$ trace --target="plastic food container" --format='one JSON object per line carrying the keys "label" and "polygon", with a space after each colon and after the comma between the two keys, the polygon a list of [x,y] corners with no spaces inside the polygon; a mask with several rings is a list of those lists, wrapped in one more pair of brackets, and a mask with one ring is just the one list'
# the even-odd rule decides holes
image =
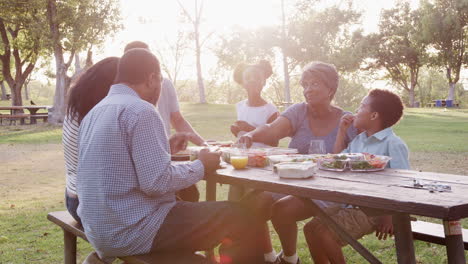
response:
{"label": "plastic food container", "polygon": [[333,171],[345,171],[347,167],[347,158],[343,159],[327,158],[322,158],[324,159],[319,159],[318,164],[320,169],[324,170]]}
{"label": "plastic food container", "polygon": [[354,160],[349,161],[349,165],[348,165],[351,171],[360,172],[365,172],[378,171],[382,170],[386,168],[387,164],[391,159],[392,158],[387,156],[371,155],[370,157],[366,157],[366,159],[364,160]]}
{"label": "plastic food container", "polygon": [[284,163],[279,163],[273,166],[275,174],[276,172],[280,178],[290,178],[299,179],[311,177],[315,175],[317,171],[317,164],[313,162],[300,162],[302,163],[294,162],[282,162]]}

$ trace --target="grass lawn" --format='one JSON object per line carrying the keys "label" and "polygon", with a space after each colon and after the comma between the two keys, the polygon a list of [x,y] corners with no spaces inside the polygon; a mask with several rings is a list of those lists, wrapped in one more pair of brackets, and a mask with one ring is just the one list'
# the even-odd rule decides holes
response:
{"label": "grass lawn", "polygon": [[[65,183],[63,153],[61,143],[61,127],[41,123],[35,126],[0,126],[0,263],[63,263],[63,248],[62,231],[57,227],[46,220],[47,212],[64,209],[63,193]],[[468,110],[464,109],[451,110],[435,109],[408,109],[403,120],[394,129],[407,143],[411,152],[411,162],[413,169],[468,175]],[[181,104],[182,112],[201,135],[208,139],[226,140],[230,139],[229,126],[235,119],[234,105],[213,105]],[[382,242],[369,235],[360,241],[384,263],[396,263],[396,258],[393,239]],[[445,263],[446,255],[444,247],[416,241],[415,245],[418,263]],[[300,233],[298,251],[303,264],[312,263],[302,233]],[[349,263],[366,263],[349,245],[344,250]],[[88,244],[79,240],[78,253],[81,261],[92,249]],[[218,199],[225,199],[227,186],[223,185],[218,193]],[[276,234],[272,232],[276,249],[280,250],[279,242]],[[468,229],[468,221],[464,220],[463,226]],[[200,190],[204,191],[203,183],[200,183]],[[281,144],[286,145],[288,140],[283,140]],[[303,227],[304,222],[298,224]]]}

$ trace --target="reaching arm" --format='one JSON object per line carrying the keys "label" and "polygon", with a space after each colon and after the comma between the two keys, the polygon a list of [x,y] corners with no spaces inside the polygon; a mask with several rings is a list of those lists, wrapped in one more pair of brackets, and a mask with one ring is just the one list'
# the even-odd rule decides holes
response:
{"label": "reaching arm", "polygon": [[189,133],[189,141],[199,146],[203,145],[205,141],[193,128],[188,121],[184,118],[180,112],[181,111],[176,111],[178,112],[172,112],[170,116],[172,125],[176,131],[177,132],[182,132]]}
{"label": "reaching arm", "polygon": [[131,129],[128,131],[130,142],[129,142],[131,154],[141,191],[149,195],[162,195],[166,193],[174,192],[192,185],[202,179],[204,175],[204,166],[199,160],[189,164],[172,165],[170,160],[169,143],[165,135],[164,126],[152,107],[146,111],[140,113]]}
{"label": "reaching arm", "polygon": [[278,145],[278,141],[283,138],[291,135],[292,131],[292,127],[290,121],[286,118],[281,116],[276,119],[273,123],[261,126],[250,132],[242,136],[239,140],[239,142],[244,143],[249,147],[251,146],[253,142],[259,142],[270,145],[270,146],[274,146]]}

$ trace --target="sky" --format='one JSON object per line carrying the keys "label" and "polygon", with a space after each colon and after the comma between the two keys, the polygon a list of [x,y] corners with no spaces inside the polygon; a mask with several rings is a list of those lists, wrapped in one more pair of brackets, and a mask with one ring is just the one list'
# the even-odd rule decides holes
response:
{"label": "sky", "polygon": [[[189,30],[188,25],[181,22],[180,8],[176,0],[120,0],[122,19],[124,29],[108,40],[96,54],[96,60],[109,56],[121,56],[126,43],[135,40],[140,40],[149,44],[152,50],[167,52],[168,43],[174,42],[178,30]],[[246,28],[255,28],[267,25],[281,25],[281,0],[204,0],[202,34],[214,33],[207,42],[207,46],[218,39],[219,35],[228,32],[233,26],[240,26]],[[366,33],[378,31],[378,21],[381,10],[391,8],[397,0],[360,0],[352,2],[355,8],[362,11],[362,27]],[[194,56],[186,53],[180,76],[181,78],[196,79],[196,70],[194,66]],[[216,65],[216,57],[210,52],[205,52],[202,56],[203,69],[205,77]],[[179,0],[190,12],[194,9],[194,0]],[[286,14],[293,7],[295,0],[284,0]],[[344,2],[339,0],[323,1],[328,5]],[[412,8],[418,7],[419,0],[410,0]],[[380,82],[376,86],[382,86],[386,83]],[[324,4],[316,6],[320,9]],[[465,75],[468,83],[468,74]]]}

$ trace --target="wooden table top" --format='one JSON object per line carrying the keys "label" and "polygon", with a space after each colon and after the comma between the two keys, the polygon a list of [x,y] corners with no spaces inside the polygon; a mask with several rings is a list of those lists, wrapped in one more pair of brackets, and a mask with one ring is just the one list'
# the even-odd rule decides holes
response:
{"label": "wooden table top", "polygon": [[0,110],[14,110],[31,109],[44,109],[51,108],[51,106],[46,106],[32,105],[30,106],[0,106]]}
{"label": "wooden table top", "polygon": [[[468,217],[468,176],[406,170],[385,169],[379,172],[369,172],[359,173],[347,171],[343,172],[335,172],[319,170],[316,176],[306,179],[288,179],[280,178],[270,170],[259,168],[249,168],[242,170],[234,170],[231,165],[227,164],[225,169],[218,170],[216,175],[207,177],[220,183],[237,184],[257,189],[289,194],[362,206],[373,208],[425,216],[449,220],[454,220]],[[417,189],[412,186],[414,178],[426,181],[434,181],[451,186],[451,192],[430,192],[426,189]]]}

